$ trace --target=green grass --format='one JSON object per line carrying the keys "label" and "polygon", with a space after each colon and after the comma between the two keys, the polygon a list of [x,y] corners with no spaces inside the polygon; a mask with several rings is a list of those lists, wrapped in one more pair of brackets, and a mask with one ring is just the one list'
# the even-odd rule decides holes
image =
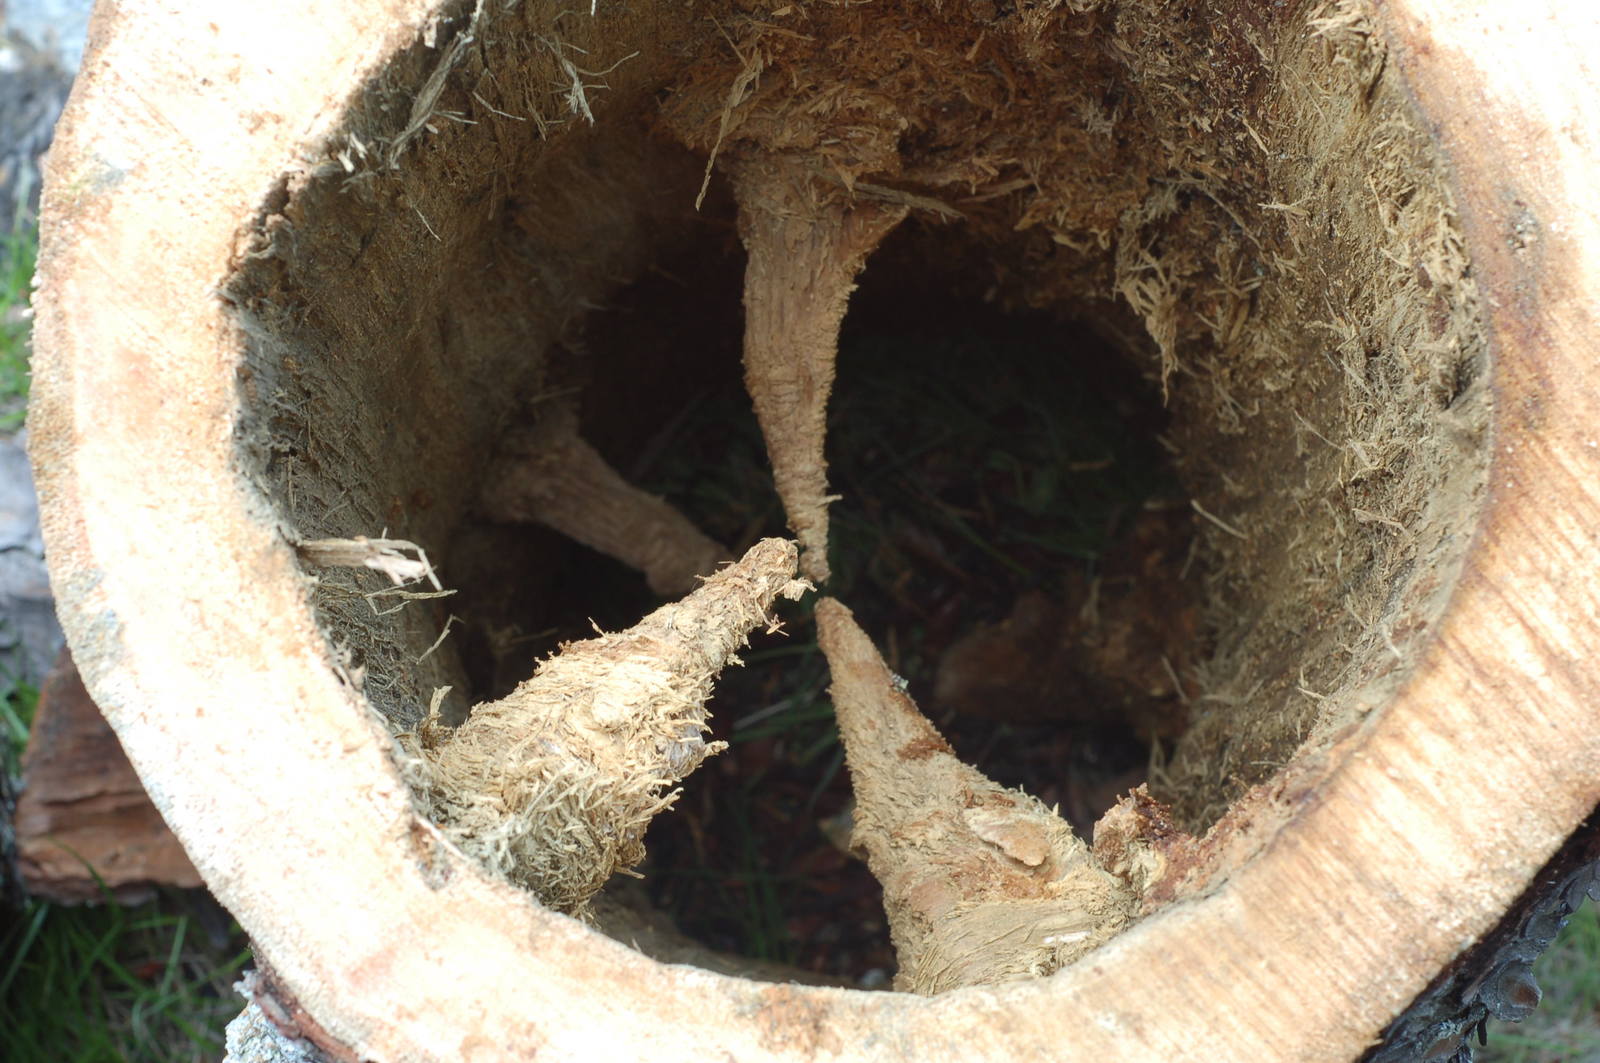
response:
{"label": "green grass", "polygon": [[29,386],[30,322],[27,312],[31,281],[37,257],[38,234],[35,225],[24,222],[0,238],[0,431],[11,432],[20,428],[24,420]]}
{"label": "green grass", "polygon": [[[1135,406],[1137,389],[1124,380],[1112,385],[1116,400],[1085,376],[1110,371],[1072,354],[1078,337],[999,319],[977,327],[907,335],[847,334],[841,344],[839,381],[830,411],[830,486],[845,498],[831,509],[833,580],[829,591],[846,599],[875,597],[899,597],[912,571],[919,582],[932,578],[929,561],[961,572],[962,583],[983,585],[991,608],[1007,612],[1021,590],[1049,583],[1067,566],[1092,566],[1128,525],[1144,501],[1176,490],[1160,447],[1133,423],[1140,414],[1116,407],[1121,400]],[[937,559],[914,556],[932,547]]]}
{"label": "green grass", "polygon": [[1574,916],[1552,946],[1535,965],[1535,975],[1545,995],[1538,1009],[1523,1023],[1491,1023],[1488,1029],[1488,1046],[1477,1052],[1479,1063],[1600,1063],[1600,918],[1593,903],[1586,903]]}
{"label": "green grass", "polygon": [[[788,920],[798,894],[815,885],[793,867],[795,858],[818,843],[809,828],[817,817],[817,802],[844,766],[833,709],[826,692],[827,672],[815,640],[754,650],[743,656],[752,672],[764,670],[781,661],[798,679],[771,703],[744,713],[733,722],[727,737],[735,748],[764,745],[770,755],[756,758],[736,779],[719,779],[713,844],[721,855],[720,867],[678,866],[657,869],[653,885],[671,899],[665,907],[684,925],[723,936],[746,956],[794,964],[801,950]],[[774,821],[805,826],[787,831],[778,845],[767,836]],[[802,790],[792,785],[792,777],[800,772],[814,780]]]}
{"label": "green grass", "polygon": [[0,735],[4,736],[0,743],[0,770],[4,771],[13,779],[20,777],[20,759],[33,718],[38,699],[38,690],[30,684],[7,681],[4,686],[4,695],[0,699]]}
{"label": "green grass", "polygon": [[[11,432],[21,427],[24,419],[29,387],[29,373],[31,316],[28,312],[32,277],[37,259],[38,227],[20,211],[14,229],[0,237],[0,432]],[[37,701],[37,689],[0,676],[0,768],[14,778],[20,774],[19,761]]]}
{"label": "green grass", "polygon": [[14,914],[0,938],[0,1057],[11,1063],[81,1063],[211,1061],[223,1051],[222,1028],[243,1006],[230,988],[250,957],[235,934],[206,935],[196,917],[181,910],[187,899],[177,894],[133,908],[112,903],[90,908],[68,908],[34,900]]}

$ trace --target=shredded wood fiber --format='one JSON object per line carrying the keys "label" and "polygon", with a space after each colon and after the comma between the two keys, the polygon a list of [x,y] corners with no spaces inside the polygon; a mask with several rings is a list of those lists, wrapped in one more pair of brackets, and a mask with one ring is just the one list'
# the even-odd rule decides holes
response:
{"label": "shredded wood fiber", "polygon": [[807,167],[781,157],[745,160],[739,169],[735,192],[740,206],[740,232],[748,253],[745,292],[746,324],[744,357],[747,385],[766,439],[776,485],[803,551],[802,566],[808,577],[822,583],[829,578],[826,462],[824,452],[827,405],[834,381],[839,331],[856,278],[871,251],[908,213],[904,206],[863,199],[852,203],[837,189],[818,184]]}
{"label": "shredded wood fiber", "polygon": [[579,914],[615,871],[630,869],[644,857],[642,839],[650,820],[676,800],[672,786],[726,745],[703,741],[712,683],[756,627],[769,623],[768,611],[777,597],[798,598],[810,585],[794,579],[797,553],[793,543],[769,538],[758,543],[738,562],[715,574],[683,600],[658,609],[629,630],[565,646],[507,698],[477,706],[464,724],[450,731],[432,720],[401,741],[414,758],[415,781],[427,815],[466,851],[559,911]]}
{"label": "shredded wood fiber", "polygon": [[849,610],[830,597],[816,606],[819,639],[833,676],[832,693],[857,801],[852,846],[862,851],[884,888],[884,902],[900,966],[895,985],[904,991],[931,994],[962,986],[990,984],[1047,975],[1108,940],[1125,925],[1134,910],[1134,894],[1100,867],[1067,822],[1029,794],[999,786],[960,760],[903,691]]}

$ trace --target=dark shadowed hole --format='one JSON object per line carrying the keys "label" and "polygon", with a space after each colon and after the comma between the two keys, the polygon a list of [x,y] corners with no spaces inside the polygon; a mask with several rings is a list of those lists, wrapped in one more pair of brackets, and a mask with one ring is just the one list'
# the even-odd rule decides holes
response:
{"label": "dark shadowed hole", "polygon": [[[1179,681],[1197,650],[1191,522],[1159,437],[1166,423],[1158,393],[1114,345],[1085,323],[1038,312],[1004,313],[976,298],[953,295],[891,242],[867,270],[844,326],[829,437],[834,582],[827,589],[850,605],[912,694],[966,760],[1006,785],[1023,787],[1060,809],[1084,835],[1117,796],[1143,779],[1153,750],[1183,729],[1186,705]],[[650,829],[644,887],[685,932],[708,945],[870,985],[894,971],[878,886],[865,865],[846,853],[851,793],[807,602],[784,609],[784,633],[754,636],[743,667],[724,673],[712,705],[715,736],[732,747],[685,782],[679,804]],[[742,255],[730,227],[709,221],[701,238],[631,286],[562,355],[558,377],[583,390],[583,431],[625,476],[668,499],[733,552],[787,530],[740,370]],[[483,540],[458,557],[494,556],[495,564],[455,573],[478,621],[463,635],[463,654],[480,697],[503,694],[561,641],[627,625],[655,604],[640,577],[608,559],[542,531],[488,526],[466,533]],[[506,556],[521,557],[536,585],[506,580]]]}

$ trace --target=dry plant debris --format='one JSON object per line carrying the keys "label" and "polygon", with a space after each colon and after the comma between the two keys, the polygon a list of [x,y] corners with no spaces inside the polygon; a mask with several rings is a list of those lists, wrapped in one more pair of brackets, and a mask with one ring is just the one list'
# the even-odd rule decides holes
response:
{"label": "dry plant debris", "polygon": [[[919,168],[901,148],[907,130],[941,128],[918,112],[927,105],[898,78],[936,85],[932,67],[948,67],[953,53],[920,42],[906,53],[886,47],[904,27],[878,25],[867,35],[877,63],[885,52],[916,56],[880,83],[852,59],[848,35],[776,39],[769,27],[753,27],[743,49],[729,37],[739,70],[708,75],[709,85],[729,84],[725,96],[691,82],[669,117],[689,141],[709,145],[708,173],[720,152],[738,204],[740,233],[748,255],[744,290],[746,383],[765,437],[776,486],[803,552],[802,570],[820,582],[829,579],[825,427],[842,319],[866,257],[924,196],[876,183]],[[897,986],[922,993],[1048,974],[1112,936],[1133,910],[1126,888],[1102,870],[1065,821],[1030,796],[998,786],[961,761],[892,680],[892,675],[844,606],[829,600],[817,608],[818,635],[833,675],[835,705],[858,802],[855,841],[885,889],[885,905],[900,964]],[[975,179],[947,171],[916,174],[917,183],[936,186]]]}
{"label": "dry plant debris", "polygon": [[1135,906],[1131,892],[1102,869],[1063,819],[1031,796],[999,786],[959,760],[906,694],[847,608],[830,598],[817,604],[818,635],[833,675],[833,696],[857,800],[852,847],[862,850],[883,887],[890,928],[900,963],[896,988],[921,994],[1047,975],[1108,940],[1126,924]]}
{"label": "dry plant debris", "polygon": [[482,500],[487,515],[499,521],[540,522],[643,573],[653,591],[663,596],[686,594],[718,564],[730,558],[730,551],[705,535],[669,503],[628,483],[590,444],[579,436],[576,413],[564,406],[510,432],[501,444],[501,452],[485,481]]}
{"label": "dry plant debris", "polygon": [[650,820],[677,799],[672,787],[724,746],[703,741],[712,684],[755,628],[769,623],[769,610],[777,597],[798,598],[810,585],[794,579],[797,553],[793,543],[770,538],[756,544],[741,560],[715,574],[685,599],[659,608],[629,630],[566,646],[507,698],[479,705],[463,725],[448,731],[432,718],[400,741],[411,756],[425,812],[464,850],[560,911],[579,915],[614,872],[629,870],[643,858],[643,837]]}

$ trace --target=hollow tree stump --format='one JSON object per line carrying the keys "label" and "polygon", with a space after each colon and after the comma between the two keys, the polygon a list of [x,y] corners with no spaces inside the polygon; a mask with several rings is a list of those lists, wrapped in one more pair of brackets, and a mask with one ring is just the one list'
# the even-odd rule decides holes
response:
{"label": "hollow tree stump", "polygon": [[[1407,0],[1180,11],[1136,0],[1002,11],[787,4],[752,10],[369,1],[340,5],[103,6],[52,156],[44,200],[31,443],[54,582],[74,657],[147,788],[210,887],[252,936],[273,1016],[336,1059],[593,1059],[703,1059],[1354,1059],[1439,971],[1485,933],[1600,797],[1600,688],[1587,661],[1600,619],[1600,438],[1593,86],[1594,17],[1570,5]],[[898,259],[1014,306],[1057,306],[1099,320],[1167,394],[1216,602],[1203,704],[1152,796],[1128,797],[1097,831],[1092,857],[1135,895],[1129,929],[1048,977],[919,997],[757,983],[649,961],[489,874],[425,819],[402,776],[396,740],[464,686],[446,609],[429,598],[388,610],[377,574],[309,567],[296,543],[389,534],[426,547],[448,582],[451,542],[476,515],[482,472],[520,397],[565,380],[556,347],[664,249],[730,240],[738,205],[724,191],[693,204],[719,162],[766,152],[802,159],[829,194],[938,211],[900,223]]]}

